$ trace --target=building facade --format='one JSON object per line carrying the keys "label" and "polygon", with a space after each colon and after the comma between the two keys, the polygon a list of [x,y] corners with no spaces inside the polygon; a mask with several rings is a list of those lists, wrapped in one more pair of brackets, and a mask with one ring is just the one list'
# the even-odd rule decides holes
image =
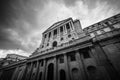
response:
{"label": "building facade", "polygon": [[39,48],[36,49],[31,56],[27,59],[14,64],[9,65],[0,69],[0,80],[120,80],[120,30],[120,14],[115,15],[109,18],[87,27],[83,29],[81,27],[80,21],[78,20],[72,20],[72,18],[69,18],[65,20],[60,21],[54,24],[44,32],[43,33],[42,41]]}
{"label": "building facade", "polygon": [[7,54],[7,56],[1,60],[0,61],[0,67],[3,67],[10,64],[23,60],[28,58],[29,57],[19,55],[17,54]]}

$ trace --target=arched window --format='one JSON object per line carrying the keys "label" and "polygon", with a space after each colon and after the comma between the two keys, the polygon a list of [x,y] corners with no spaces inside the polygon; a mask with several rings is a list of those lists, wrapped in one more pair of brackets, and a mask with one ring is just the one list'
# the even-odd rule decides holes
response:
{"label": "arched window", "polygon": [[87,69],[89,73],[95,73],[96,71],[96,67],[92,66],[88,66]]}
{"label": "arched window", "polygon": [[79,70],[77,68],[73,68],[72,71],[72,77],[73,79],[71,80],[79,80]]}
{"label": "arched window", "polygon": [[47,79],[48,80],[54,80],[54,64],[52,63],[51,62],[48,66]]}
{"label": "arched window", "polygon": [[39,76],[39,80],[42,80],[42,72],[40,72]]}
{"label": "arched window", "polygon": [[57,47],[57,41],[54,41],[53,43],[53,47]]}
{"label": "arched window", "polygon": [[90,80],[104,80],[101,73],[101,76],[97,74],[97,68],[94,66],[91,65],[87,67],[87,69],[88,75]]}
{"label": "arched window", "polygon": [[64,70],[60,70],[60,80],[66,80],[66,75]]}

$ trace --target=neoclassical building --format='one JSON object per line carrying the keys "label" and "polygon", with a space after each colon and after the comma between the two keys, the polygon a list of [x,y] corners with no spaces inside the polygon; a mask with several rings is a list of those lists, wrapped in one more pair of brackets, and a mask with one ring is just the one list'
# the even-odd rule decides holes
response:
{"label": "neoclassical building", "polygon": [[81,27],[80,21],[78,20],[74,20],[71,18],[66,19],[58,22],[54,24],[45,31],[43,32],[42,36],[42,40],[40,46],[33,53],[28,59],[0,68],[0,80],[120,80],[120,14],[116,15],[104,20],[89,26],[83,29]]}

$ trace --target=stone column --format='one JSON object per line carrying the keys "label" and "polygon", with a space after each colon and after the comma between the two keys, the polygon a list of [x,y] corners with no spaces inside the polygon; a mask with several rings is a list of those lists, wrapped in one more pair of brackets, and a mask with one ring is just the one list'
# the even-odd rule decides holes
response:
{"label": "stone column", "polygon": [[26,72],[30,74],[27,76],[26,74],[26,78],[28,79],[25,80],[27,80],[31,79],[31,76],[33,64],[32,61],[30,65],[29,71]]}
{"label": "stone column", "polygon": [[19,69],[19,68],[18,66],[13,74],[12,79],[10,80],[16,80],[16,79],[18,75],[17,76]]}
{"label": "stone column", "polygon": [[44,44],[45,40],[44,35],[42,35],[42,41],[40,47],[41,48]]}
{"label": "stone column", "polygon": [[49,38],[49,34],[47,32],[46,37],[45,47],[47,47],[48,40]]}
{"label": "stone column", "polygon": [[1,78],[3,71],[1,69],[0,74],[0,78]]}
{"label": "stone column", "polygon": [[44,66],[42,74],[44,74],[42,76],[42,80],[45,80],[46,74],[46,67],[47,69],[46,59],[42,60],[44,61],[43,65],[44,63],[43,67]]}
{"label": "stone column", "polygon": [[76,59],[79,65],[79,69],[80,73],[79,71],[80,75],[80,79],[82,80],[86,80],[87,78],[86,79],[85,69],[84,65],[80,56],[79,50],[76,50],[76,56],[75,54],[76,58]]}
{"label": "stone column", "polygon": [[57,60],[55,55],[54,60],[54,80],[57,80]]}
{"label": "stone column", "polygon": [[64,28],[64,34],[68,33],[67,32],[66,26],[65,24],[63,30]]}
{"label": "stone column", "polygon": [[44,80],[47,80],[47,76],[49,76],[47,74],[48,70],[47,72],[48,68],[48,66],[47,59],[45,59],[45,65],[44,76]]}
{"label": "stone column", "polygon": [[66,73],[66,80],[70,80],[70,75],[68,63],[67,54],[64,54],[64,60]]}
{"label": "stone column", "polygon": [[70,30],[72,31],[73,30],[73,26],[71,21],[69,22]]}
{"label": "stone column", "polygon": [[73,30],[75,29],[74,26],[73,22],[71,20],[70,23]]}
{"label": "stone column", "polygon": [[36,80],[39,72],[39,62],[38,59],[36,63],[37,65],[37,66],[35,70],[36,71],[35,74],[35,80]]}

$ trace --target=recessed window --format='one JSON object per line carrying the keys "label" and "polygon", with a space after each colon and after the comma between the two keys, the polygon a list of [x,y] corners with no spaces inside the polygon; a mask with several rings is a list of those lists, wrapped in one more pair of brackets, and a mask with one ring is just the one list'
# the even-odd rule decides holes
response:
{"label": "recessed window", "polygon": [[43,79],[42,78],[42,72],[40,72],[39,76],[39,80]]}
{"label": "recessed window", "polygon": [[63,26],[60,27],[60,32],[63,32]]}
{"label": "recessed window", "polygon": [[65,70],[60,70],[60,80],[66,80],[66,75]]}
{"label": "recessed window", "polygon": [[49,39],[51,36],[51,31],[49,34]]}
{"label": "recessed window", "polygon": [[44,47],[42,44],[42,49]]}
{"label": "recessed window", "polygon": [[49,46],[49,43],[47,43],[47,46]]}
{"label": "recessed window", "polygon": [[64,56],[62,55],[60,56],[59,57],[59,61],[60,63],[64,63]]}
{"label": "recessed window", "polygon": [[69,39],[71,36],[71,34],[69,34],[68,37]]}
{"label": "recessed window", "polygon": [[106,25],[109,25],[109,22],[105,22]]}
{"label": "recessed window", "polygon": [[57,47],[57,41],[54,41],[52,45],[53,47]]}
{"label": "recessed window", "polygon": [[85,58],[90,58],[90,55],[88,49],[86,49],[80,52],[81,54],[82,52],[83,58],[87,59]]}
{"label": "recessed window", "polygon": [[105,30],[103,31],[108,32],[112,30],[108,27],[103,29]]}
{"label": "recessed window", "polygon": [[54,35],[57,35],[57,29],[54,30]]}
{"label": "recessed window", "polygon": [[68,52],[70,59],[70,61],[76,61],[75,52],[73,51],[69,53]]}
{"label": "recessed window", "polygon": [[61,39],[62,42],[63,38],[63,36]]}
{"label": "recessed window", "polygon": [[68,22],[66,25],[67,30],[70,29],[70,26]]}
{"label": "recessed window", "polygon": [[44,37],[46,38],[46,33]]}
{"label": "recessed window", "polygon": [[95,73],[96,71],[96,67],[94,66],[88,66],[87,69],[89,73]]}

